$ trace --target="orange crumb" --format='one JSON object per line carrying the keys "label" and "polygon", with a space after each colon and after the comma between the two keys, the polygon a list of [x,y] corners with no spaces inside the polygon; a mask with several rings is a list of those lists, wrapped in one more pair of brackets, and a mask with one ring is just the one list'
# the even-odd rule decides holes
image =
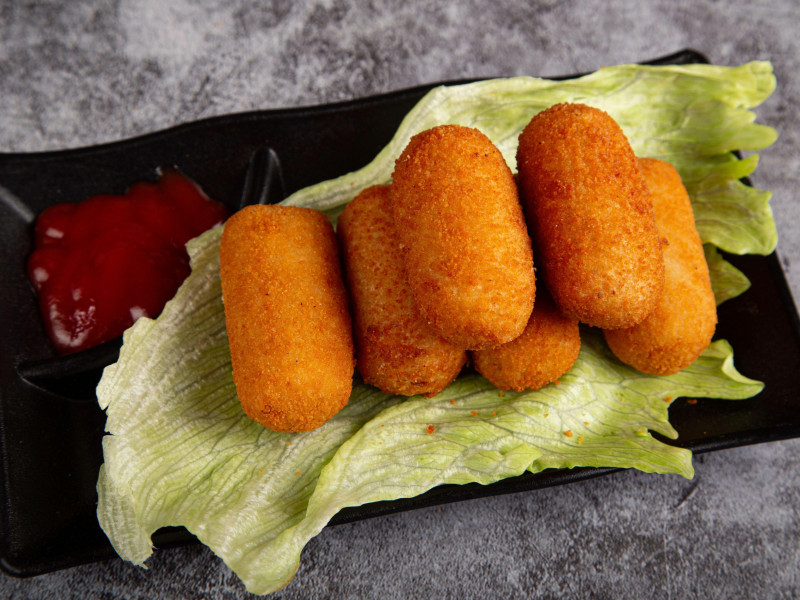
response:
{"label": "orange crumb", "polygon": [[301,471],[297,470],[299,471],[296,471],[297,476],[298,475],[301,475]]}
{"label": "orange crumb", "polygon": [[259,473],[262,473],[263,475],[263,469],[259,469]]}
{"label": "orange crumb", "polygon": [[560,385],[560,381],[561,380],[557,379],[553,381],[556,386]]}
{"label": "orange crumb", "polygon": [[579,436],[577,441],[578,441],[579,444],[582,444],[584,437],[585,436]]}
{"label": "orange crumb", "polygon": [[672,401],[673,398],[670,396],[666,396],[664,399],[664,401],[668,403]]}
{"label": "orange crumb", "polygon": [[544,416],[546,419],[549,415],[549,413],[545,413]]}
{"label": "orange crumb", "polygon": [[384,427],[384,424],[381,424],[380,427]]}
{"label": "orange crumb", "polygon": [[455,400],[454,399],[450,399],[450,404],[453,405],[455,404]]}
{"label": "orange crumb", "polygon": [[286,446],[288,446],[292,443],[290,441],[286,441]]}
{"label": "orange crumb", "polygon": [[687,402],[688,404],[693,405],[697,403],[699,401],[696,399],[691,399],[687,400]]}
{"label": "orange crumb", "polygon": [[435,426],[431,424],[429,424],[426,429],[427,433],[429,434],[433,434],[435,430]]}
{"label": "orange crumb", "polygon": [[504,391],[502,390],[499,391],[499,396],[502,397],[504,397]]}
{"label": "orange crumb", "polygon": [[492,413],[492,416],[497,416],[497,414],[494,410]]}
{"label": "orange crumb", "polygon": [[588,421],[584,421],[584,425],[587,425],[588,427],[589,423]]}
{"label": "orange crumb", "polygon": [[470,411],[473,416],[477,416],[478,414],[479,413],[475,410],[471,410],[473,411]]}
{"label": "orange crumb", "polygon": [[566,430],[565,432],[564,430],[564,435],[571,438],[573,435],[572,431],[570,430]]}

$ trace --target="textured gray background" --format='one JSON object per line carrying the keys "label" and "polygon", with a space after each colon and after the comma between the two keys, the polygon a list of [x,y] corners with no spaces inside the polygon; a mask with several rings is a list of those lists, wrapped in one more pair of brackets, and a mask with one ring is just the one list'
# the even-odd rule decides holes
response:
{"label": "textured gray background", "polygon": [[[338,1],[316,2],[266,1],[255,6],[236,0],[209,1],[23,2],[0,0],[0,152],[18,152],[68,148],[115,140],[214,115],[245,110],[297,106],[349,99],[444,79],[519,74],[558,75],[651,58],[692,46],[717,64],[735,65],[753,59],[772,60],[779,83],[778,92],[758,111],[760,120],[780,130],[780,140],[764,153],[753,182],[774,192],[773,206],[780,235],[779,250],[795,295],[800,291],[800,209],[794,199],[800,180],[800,101],[797,33],[800,11],[792,0],[735,2],[622,1],[562,2],[364,2],[357,6]],[[787,441],[697,456],[695,480],[628,472],[568,486],[417,511],[324,530],[307,546],[296,580],[273,598],[469,598],[492,597],[586,598],[800,598],[800,441]],[[247,598],[235,575],[206,549],[196,546],[157,552],[145,571],[116,560],[22,580],[0,575],[0,598]]]}

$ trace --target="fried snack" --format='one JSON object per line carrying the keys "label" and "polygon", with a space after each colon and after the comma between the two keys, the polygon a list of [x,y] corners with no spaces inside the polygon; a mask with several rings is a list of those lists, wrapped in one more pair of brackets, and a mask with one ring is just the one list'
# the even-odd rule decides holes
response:
{"label": "fried snack", "polygon": [[324,215],[311,209],[270,205],[258,205],[244,208],[229,219],[223,233],[220,251],[220,269],[227,330],[230,344],[234,382],[244,412],[253,420],[275,431],[304,431],[318,428],[345,406],[351,393],[354,358],[351,324],[334,231]]}
{"label": "fried snack", "polygon": [[521,195],[536,246],[537,258],[542,268],[544,281],[561,313],[583,322],[606,329],[626,328],[642,321],[653,309],[663,290],[664,266],[649,194],[630,144],[619,126],[607,113],[585,105],[564,103],[556,105],[534,116],[520,136],[517,157]]}
{"label": "fried snack", "polygon": [[422,394],[432,396],[444,389],[458,374],[466,360],[466,351],[444,340],[430,329],[419,316],[409,287],[406,282],[403,266],[389,207],[389,185],[368,187],[349,203],[339,218],[337,232],[340,239],[352,309],[357,368],[365,381],[387,393],[405,395]]}
{"label": "fried snack", "polygon": [[517,391],[538,389],[556,380],[569,370],[577,359],[581,345],[578,321],[564,316],[557,310],[549,294],[540,284],[532,315],[522,335],[510,342],[497,347],[471,352],[474,368],[498,388]]}
{"label": "fried snack", "polygon": [[654,311],[641,323],[631,328],[604,332],[608,345],[619,359],[640,371],[655,375],[668,375],[679,371],[694,362],[704,349],[709,345],[717,323],[716,304],[709,277],[709,272],[701,241],[696,228],[690,199],[675,168],[667,162],[653,159],[640,159],[641,169],[651,193],[657,228],[662,238],[666,278],[665,290]]}
{"label": "fried snack", "polygon": [[477,349],[507,342],[521,334],[532,311],[535,288],[531,245],[513,177],[501,154],[488,138],[478,130],[455,125],[445,125],[415,135],[396,162],[390,194],[392,215],[402,251],[406,274],[419,312],[427,324],[444,339],[462,348]]}

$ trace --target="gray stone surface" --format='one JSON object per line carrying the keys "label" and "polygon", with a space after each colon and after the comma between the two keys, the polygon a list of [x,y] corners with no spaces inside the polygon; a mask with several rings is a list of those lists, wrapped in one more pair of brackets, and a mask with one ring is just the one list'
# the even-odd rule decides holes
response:
{"label": "gray stone surface", "polygon": [[[735,65],[755,58],[773,61],[779,89],[759,111],[760,120],[780,130],[780,140],[764,153],[753,182],[774,191],[773,207],[780,235],[779,251],[795,296],[800,290],[800,205],[794,201],[800,182],[800,63],[797,38],[800,10],[792,0],[735,2],[548,1],[396,2],[299,2],[271,0],[254,5],[236,0],[25,2],[0,0],[0,152],[18,152],[70,148],[128,137],[204,117],[245,110],[306,105],[354,98],[443,79],[517,74],[558,75],[655,57],[692,46],[718,64]],[[274,598],[467,598],[500,597],[581,598],[790,598],[800,596],[800,441],[786,441],[697,456],[695,480],[628,472],[559,488],[455,504],[326,529],[307,546],[297,578]],[[0,575],[0,598],[240,598],[248,596],[232,572],[204,547],[158,551],[145,571],[115,560],[21,580]]]}

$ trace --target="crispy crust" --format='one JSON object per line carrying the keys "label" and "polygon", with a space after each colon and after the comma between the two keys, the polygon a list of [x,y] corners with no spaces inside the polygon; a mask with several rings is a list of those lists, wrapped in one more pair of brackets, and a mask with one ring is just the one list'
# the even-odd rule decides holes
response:
{"label": "crispy crust", "polygon": [[531,245],[513,177],[501,154],[488,138],[478,130],[454,125],[433,128],[414,136],[396,163],[391,190],[391,209],[403,255],[405,270],[418,310],[427,324],[443,338],[462,348],[476,349],[506,342],[518,336],[525,327],[533,306],[535,287]]}
{"label": "crispy crust", "polygon": [[229,218],[223,233],[220,251],[220,268],[225,311],[233,368],[233,377],[242,407],[250,418],[275,431],[305,431],[319,427],[346,405],[351,392],[354,366],[351,324],[333,229],[322,213],[306,208],[258,205],[245,208]]}
{"label": "crispy crust", "polygon": [[558,104],[536,115],[520,135],[517,159],[523,203],[529,220],[545,282],[561,313],[589,324],[608,329],[629,327],[643,320],[653,309],[663,290],[664,266],[649,194],[630,144],[617,123],[603,111],[580,104]]}
{"label": "crispy crust", "polygon": [[668,375],[679,371],[694,362],[711,341],[717,322],[716,304],[710,281],[708,268],[700,238],[696,228],[690,199],[675,168],[667,162],[653,159],[640,159],[641,169],[651,193],[658,230],[662,238],[666,277],[665,291],[652,313],[641,323],[629,329],[604,332],[608,345],[619,359],[643,372],[656,375]]}
{"label": "crispy crust", "polygon": [[522,335],[509,343],[493,348],[472,352],[471,356],[476,370],[488,379],[491,383],[500,388],[519,392],[525,390],[536,390],[556,380],[569,370],[577,359],[581,346],[578,321],[564,316],[559,313],[548,293],[539,286],[534,310]]}
{"label": "crispy crust", "polygon": [[357,367],[365,381],[387,393],[406,395],[422,394],[430,396],[439,393],[457,376],[466,360],[465,350],[449,343],[432,331],[419,316],[403,270],[402,260],[389,210],[389,186],[374,186],[361,192],[345,209],[339,218],[337,232],[341,245],[352,308]]}

